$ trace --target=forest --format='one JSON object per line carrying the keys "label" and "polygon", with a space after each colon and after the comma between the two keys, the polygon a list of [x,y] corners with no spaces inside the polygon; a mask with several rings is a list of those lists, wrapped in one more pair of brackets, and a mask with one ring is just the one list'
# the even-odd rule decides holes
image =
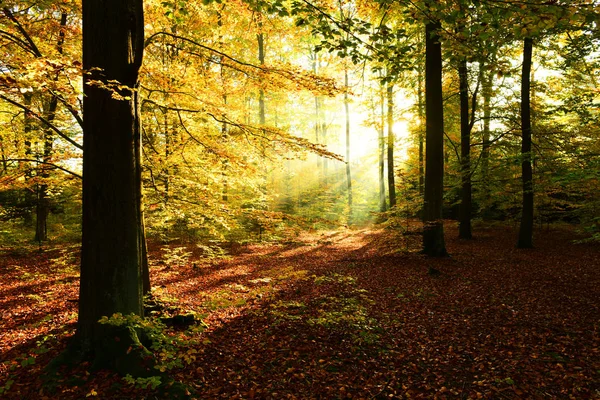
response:
{"label": "forest", "polygon": [[0,7],[0,399],[395,399],[414,398],[459,399],[600,399],[600,131],[600,1],[587,0],[5,0]]}

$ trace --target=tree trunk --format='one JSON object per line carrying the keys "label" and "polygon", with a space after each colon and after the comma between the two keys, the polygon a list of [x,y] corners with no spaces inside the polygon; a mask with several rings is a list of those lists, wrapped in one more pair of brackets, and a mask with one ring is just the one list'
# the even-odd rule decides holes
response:
{"label": "tree trunk", "polygon": [[468,70],[467,61],[464,59],[460,61],[459,68],[460,92],[461,139],[461,201],[460,208],[459,237],[463,239],[472,239],[472,234],[471,224],[472,206],[471,162],[470,158],[471,134],[471,128],[469,118],[469,101]]}
{"label": "tree trunk", "polygon": [[[227,157],[224,157],[221,164],[222,166],[222,170],[221,174],[223,186],[222,191],[222,202],[228,202],[229,198],[229,186],[228,177],[229,161]],[[227,89],[226,84],[226,79],[224,71],[224,57],[222,54],[219,58],[219,71],[221,83],[223,91],[222,98],[222,103],[225,110],[228,103]],[[226,4],[222,4],[221,8],[217,12],[217,22],[219,29],[219,51],[224,52],[224,45],[222,32],[223,20],[222,16],[225,9]],[[221,134],[221,138],[225,144],[228,140],[228,128],[226,114],[222,113]]]}
{"label": "tree trunk", "polygon": [[385,97],[383,87],[383,83],[380,88],[381,116],[378,141],[379,147],[379,153],[378,151],[379,159],[379,209],[381,213],[387,211],[387,206],[385,186],[385,140],[384,136],[385,128]]}
{"label": "tree trunk", "polygon": [[[266,122],[265,105],[265,94],[264,90],[261,85],[259,92],[259,123],[262,127]],[[265,58],[264,37],[264,33],[260,32],[257,36],[258,46],[258,57],[259,63],[262,67],[265,63]],[[262,22],[260,22],[259,26],[262,30]]]}
{"label": "tree trunk", "polygon": [[[138,74],[143,55],[144,28],[142,0],[83,0],[83,52],[84,84],[83,236],[79,312],[77,331],[77,342],[82,352],[92,356],[97,366],[113,368],[119,372],[140,375],[146,374],[149,367],[143,365],[139,347],[129,353],[123,343],[136,343],[135,332],[97,323],[102,316],[111,316],[116,313],[143,315],[143,284],[144,250],[141,200],[140,137],[139,105],[137,99]],[[116,80],[120,87],[113,85]]]}
{"label": "tree trunk", "polygon": [[423,127],[424,115],[423,92],[423,81],[422,72],[421,68],[418,68],[418,79],[417,83],[418,87],[417,89],[418,101],[418,116],[419,120],[418,137],[418,171],[419,177],[418,186],[420,195],[423,195],[424,191],[424,131]]}
{"label": "tree trunk", "polygon": [[4,140],[1,136],[0,139],[0,154],[2,161],[2,173],[0,173],[0,177],[8,172],[8,167],[7,152],[5,149]]}
{"label": "tree trunk", "polygon": [[393,88],[393,84],[388,83],[387,90],[387,100],[388,104],[387,119],[388,132],[387,145],[387,154],[388,176],[389,207],[392,209],[396,206],[396,194],[395,179],[394,156],[395,139],[393,130],[394,120],[394,109]]}
{"label": "tree trunk", "polygon": [[[322,118],[321,125],[321,130],[320,128],[322,142],[321,143],[325,146],[327,146],[328,138],[326,115],[325,109],[321,108],[321,113]],[[322,174],[323,180],[322,180],[324,187],[328,187],[327,186],[329,182],[328,177],[328,173],[329,159],[325,156],[322,161]]]}
{"label": "tree trunk", "polygon": [[446,256],[447,252],[445,246],[442,215],[443,205],[444,147],[443,99],[442,94],[442,59],[441,44],[437,33],[441,28],[441,24],[436,21],[426,23],[426,69],[425,73],[426,97],[426,162],[425,173],[424,208],[423,253],[430,256]]}
{"label": "tree trunk", "polygon": [[522,135],[522,146],[521,150],[522,164],[522,182],[523,190],[522,213],[517,248],[529,248],[533,247],[532,235],[533,237],[534,211],[533,175],[532,166],[532,134],[530,97],[533,42],[531,38],[524,39],[523,61],[521,89],[521,113]]}
{"label": "tree trunk", "polygon": [[346,67],[344,71],[345,81],[344,106],[345,108],[345,125],[346,147],[346,178],[347,182],[348,216],[348,225],[351,225],[353,222],[353,207],[352,184],[351,176],[350,157],[350,125],[349,102],[349,98],[348,94],[349,86],[348,71]]}
{"label": "tree trunk", "polygon": [[[34,240],[40,243],[47,240],[47,221],[50,209],[50,202],[48,196],[48,180],[50,176],[48,169],[48,165],[51,161],[53,151],[54,133],[47,125],[43,130],[43,154],[42,158],[45,164],[38,167],[39,172],[38,175],[40,183],[38,184],[37,193],[36,216],[36,231]],[[48,122],[53,123],[55,119],[58,102],[56,95],[51,95],[48,101],[44,106],[44,117]],[[60,19],[60,29],[56,49],[59,54],[63,54],[63,47],[65,36],[64,28],[67,22],[67,14],[63,12]],[[59,77],[57,72],[54,78],[56,82]]]}
{"label": "tree trunk", "polygon": [[[322,140],[320,132],[322,127],[321,122],[321,99],[319,95],[315,94],[314,96],[315,112],[314,124],[315,136],[315,144],[321,144]],[[312,67],[313,72],[315,75],[319,73],[319,55],[317,51],[311,54],[313,58]],[[322,157],[318,156],[317,159],[317,172],[320,182],[322,181],[323,165],[323,161]]]}
{"label": "tree trunk", "polygon": [[[36,221],[36,231],[34,240],[40,243],[47,240],[47,219],[49,214],[50,206],[48,195],[48,180],[49,176],[47,163],[38,167],[38,178],[40,181],[37,188]],[[52,130],[46,127],[43,130],[44,141],[43,139],[44,146],[42,159],[45,163],[51,162],[53,147],[54,136]],[[49,100],[47,108],[44,113],[47,120],[51,123],[54,121],[58,102],[56,96],[52,96]]]}
{"label": "tree trunk", "polygon": [[[151,295],[151,285],[148,260],[148,256],[144,216],[144,208],[142,172],[142,144],[140,107],[137,91],[132,98],[134,102],[132,106],[134,115],[133,126],[134,152],[135,174],[135,186],[137,198],[136,204],[137,208],[137,215],[139,226],[138,236],[141,247],[141,263],[142,285],[142,296],[147,296]],[[142,300],[142,313],[143,311],[143,298]]]}
{"label": "tree trunk", "polygon": [[491,104],[493,80],[494,75],[493,71],[488,71],[487,76],[482,64],[480,73],[483,84],[482,90],[483,102],[483,122],[482,143],[481,166],[482,188],[483,206],[482,215],[483,219],[489,219],[490,215],[490,211],[489,210],[491,201],[489,175],[490,143],[490,134]]}

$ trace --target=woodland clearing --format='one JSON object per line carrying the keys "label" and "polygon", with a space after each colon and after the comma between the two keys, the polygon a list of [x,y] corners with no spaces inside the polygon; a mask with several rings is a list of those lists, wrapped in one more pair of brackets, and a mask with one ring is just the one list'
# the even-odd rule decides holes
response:
{"label": "woodland clearing", "polygon": [[[153,294],[166,308],[203,316],[204,324],[186,328],[166,327],[166,337],[180,339],[179,345],[155,350],[171,377],[187,386],[190,399],[325,398],[379,399],[388,398],[600,398],[600,250],[597,245],[575,243],[572,230],[553,228],[536,231],[535,249],[515,249],[515,230],[511,226],[477,227],[474,240],[457,240],[457,227],[449,222],[445,230],[450,258],[428,258],[418,253],[420,236],[402,235],[389,230],[345,230],[304,234],[286,243],[229,246],[223,255],[213,247],[190,244],[150,244],[150,254]],[[152,389],[152,380],[129,383],[110,372],[91,372],[85,363],[44,385],[42,368],[62,350],[75,329],[77,317],[78,246],[52,248],[4,249],[0,262],[0,360],[0,385],[4,398],[15,399],[144,399],[167,398],[165,393]],[[440,274],[427,273],[431,266]]]}

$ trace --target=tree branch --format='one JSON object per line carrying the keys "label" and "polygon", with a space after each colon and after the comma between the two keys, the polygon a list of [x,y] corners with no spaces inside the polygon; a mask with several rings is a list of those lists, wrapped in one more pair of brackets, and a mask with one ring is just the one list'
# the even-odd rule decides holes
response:
{"label": "tree branch", "polygon": [[35,159],[16,159],[10,158],[5,160],[8,162],[35,162],[39,164],[41,164],[48,165],[74,176],[82,180],[83,176],[76,173],[58,165],[52,163],[39,160]]}
{"label": "tree branch", "polygon": [[39,120],[43,123],[49,128],[62,138],[78,149],[83,150],[83,146],[78,143],[66,135],[55,126],[46,119],[40,115],[29,108],[7,97],[0,93],[0,98],[13,105],[24,110],[26,112],[30,114]]}
{"label": "tree branch", "polygon": [[33,54],[37,57],[42,57],[41,53],[34,42],[31,37],[20,23],[8,7],[4,7],[3,10],[4,14],[17,26],[18,31],[22,34],[26,41],[29,47]]}

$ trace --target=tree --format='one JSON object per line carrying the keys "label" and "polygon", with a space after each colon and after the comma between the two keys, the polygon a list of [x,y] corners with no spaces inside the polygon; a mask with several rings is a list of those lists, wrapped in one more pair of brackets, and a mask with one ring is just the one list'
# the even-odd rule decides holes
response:
{"label": "tree", "polygon": [[438,32],[441,28],[440,22],[435,20],[426,22],[425,32],[426,54],[426,66],[425,79],[426,91],[425,95],[426,109],[426,157],[424,203],[424,214],[423,253],[430,256],[446,256],[447,252],[445,246],[442,215],[443,197],[444,155],[443,147],[444,131],[442,85],[442,56],[441,45]]}
{"label": "tree", "polygon": [[387,126],[388,130],[387,145],[387,156],[388,178],[388,186],[389,206],[392,210],[396,205],[395,169],[394,166],[394,146],[395,140],[393,128],[394,122],[394,108],[393,87],[392,83],[388,82],[387,87],[387,103],[388,107],[387,112]]}
{"label": "tree", "polygon": [[72,4],[65,2],[54,7],[41,3],[26,9],[16,6],[4,6],[0,12],[0,21],[2,34],[1,45],[7,49],[7,53],[2,62],[3,79],[1,84],[3,91],[2,99],[24,111],[23,132],[15,142],[16,147],[24,147],[24,156],[18,157],[27,167],[31,162],[36,167],[27,168],[24,173],[26,184],[26,198],[35,197],[31,202],[35,204],[35,241],[40,243],[46,241],[48,235],[47,222],[52,204],[52,192],[56,193],[57,183],[51,171],[57,168],[55,163],[60,155],[55,155],[57,148],[55,143],[57,136],[66,136],[66,130],[61,125],[64,108],[72,112],[75,110],[67,100],[70,96],[65,85],[71,70],[64,54],[65,47],[68,54],[71,49],[69,39],[73,36],[74,26],[67,26],[73,12]]}
{"label": "tree", "polygon": [[459,63],[460,97],[461,131],[461,197],[460,212],[459,237],[465,239],[472,239],[471,224],[472,202],[471,167],[471,158],[470,154],[471,144],[471,124],[469,120],[469,96],[468,73],[467,59],[461,59]]}
{"label": "tree", "polygon": [[140,125],[137,87],[144,46],[143,0],[83,0],[84,129],[83,231],[79,315],[76,337],[78,350],[93,357],[97,365],[111,367],[122,373],[144,374],[145,368],[141,362],[144,355],[143,347],[132,345],[133,351],[127,353],[127,347],[139,341],[133,328],[118,328],[97,322],[104,316],[111,316],[116,313],[143,315],[142,289],[142,273],[144,253],[141,204]]}
{"label": "tree", "polygon": [[532,166],[532,133],[530,96],[533,41],[531,38],[525,38],[523,42],[523,61],[521,81],[521,115],[522,137],[521,157],[523,194],[522,211],[517,247],[522,248],[529,248],[533,247],[533,243],[532,238],[533,234],[534,212],[533,175]]}
{"label": "tree", "polygon": [[344,86],[345,90],[344,95],[345,124],[345,133],[346,155],[345,161],[346,179],[347,192],[348,210],[348,225],[353,224],[353,199],[350,157],[350,122],[349,101],[349,97],[348,93],[349,89],[348,68],[346,65],[344,68]]}
{"label": "tree", "polygon": [[384,85],[381,81],[379,87],[381,112],[380,117],[380,125],[378,129],[378,169],[379,191],[379,211],[383,212],[387,211],[387,206],[385,188],[385,143],[384,139],[385,135],[384,133],[385,129],[385,118],[386,116],[385,109]]}

